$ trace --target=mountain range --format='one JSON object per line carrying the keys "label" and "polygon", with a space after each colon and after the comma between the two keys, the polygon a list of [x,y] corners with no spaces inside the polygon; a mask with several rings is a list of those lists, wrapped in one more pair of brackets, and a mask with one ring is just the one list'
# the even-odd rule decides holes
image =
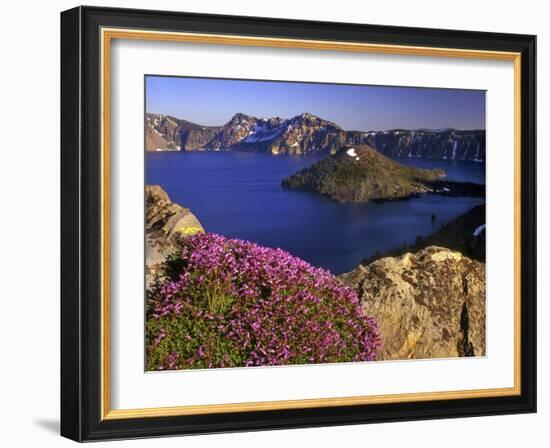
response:
{"label": "mountain range", "polygon": [[145,117],[146,151],[185,150],[189,151],[202,150],[267,152],[273,154],[303,154],[310,153],[335,154],[346,145],[358,145],[365,144],[392,158],[405,157],[478,161],[485,161],[485,130],[457,130],[449,128],[438,130],[421,129],[417,130],[398,129],[366,132],[345,130],[336,124],[307,112],[288,119],[278,117],[268,118],[258,118],[237,112],[224,126],[203,126],[167,115],[147,113]]}

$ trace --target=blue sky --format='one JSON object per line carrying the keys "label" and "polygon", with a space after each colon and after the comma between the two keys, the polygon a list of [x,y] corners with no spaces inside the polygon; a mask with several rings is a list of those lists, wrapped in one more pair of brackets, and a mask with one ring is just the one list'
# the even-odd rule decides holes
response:
{"label": "blue sky", "polygon": [[276,116],[289,118],[304,112],[309,112],[334,122],[346,130],[380,130],[397,128],[412,129],[424,128],[435,129],[450,127],[458,129],[485,129],[485,91],[450,89],[407,88],[401,87],[282,82],[146,76],[146,112],[170,115],[203,125],[223,125],[236,113],[240,112],[254,116],[267,118]]}

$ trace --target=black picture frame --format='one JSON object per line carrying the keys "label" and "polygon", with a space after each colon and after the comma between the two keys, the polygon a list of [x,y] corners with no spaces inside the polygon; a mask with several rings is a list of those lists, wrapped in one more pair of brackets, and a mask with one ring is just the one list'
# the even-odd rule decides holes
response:
{"label": "black picture frame", "polygon": [[[306,427],[536,412],[536,54],[536,36],[528,35],[412,28],[386,26],[261,18],[91,7],[78,7],[61,13],[61,391],[61,435],[79,441]],[[102,27],[251,36],[292,39],[341,41],[423,47],[454,48],[521,53],[521,304],[520,311],[521,333],[521,394],[511,396],[294,409],[121,419],[101,419],[101,248],[101,211],[100,32]]]}

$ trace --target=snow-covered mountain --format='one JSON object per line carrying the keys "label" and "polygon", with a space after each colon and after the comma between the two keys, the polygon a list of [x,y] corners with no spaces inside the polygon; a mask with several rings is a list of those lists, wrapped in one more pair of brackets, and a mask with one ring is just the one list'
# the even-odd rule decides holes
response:
{"label": "snow-covered mountain", "polygon": [[146,147],[147,151],[162,150],[226,150],[264,152],[275,154],[301,154],[312,153],[335,154],[342,146],[349,145],[367,144],[389,157],[408,157],[481,161],[485,160],[485,130],[464,131],[451,129],[437,130],[397,130],[363,132],[359,131],[346,131],[336,124],[309,113],[303,113],[290,119],[274,118],[258,118],[237,112],[224,126],[216,127],[202,126],[166,115],[146,114],[145,122],[146,130]]}

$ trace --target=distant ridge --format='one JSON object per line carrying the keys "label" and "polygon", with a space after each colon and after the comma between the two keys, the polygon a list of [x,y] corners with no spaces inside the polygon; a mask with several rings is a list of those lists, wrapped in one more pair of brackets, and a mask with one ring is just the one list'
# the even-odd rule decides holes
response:
{"label": "distant ridge", "polygon": [[168,115],[147,113],[145,117],[146,137],[146,151],[184,150],[191,151],[197,150],[266,152],[273,154],[306,154],[310,153],[335,154],[344,146],[365,144],[392,158],[420,158],[461,160],[481,162],[485,161],[485,130],[460,130],[449,128],[432,130],[428,129],[407,130],[401,129],[378,131],[346,131],[336,124],[307,112],[288,119],[278,117],[268,118],[258,118],[242,113],[236,113],[224,126],[203,126]]}

